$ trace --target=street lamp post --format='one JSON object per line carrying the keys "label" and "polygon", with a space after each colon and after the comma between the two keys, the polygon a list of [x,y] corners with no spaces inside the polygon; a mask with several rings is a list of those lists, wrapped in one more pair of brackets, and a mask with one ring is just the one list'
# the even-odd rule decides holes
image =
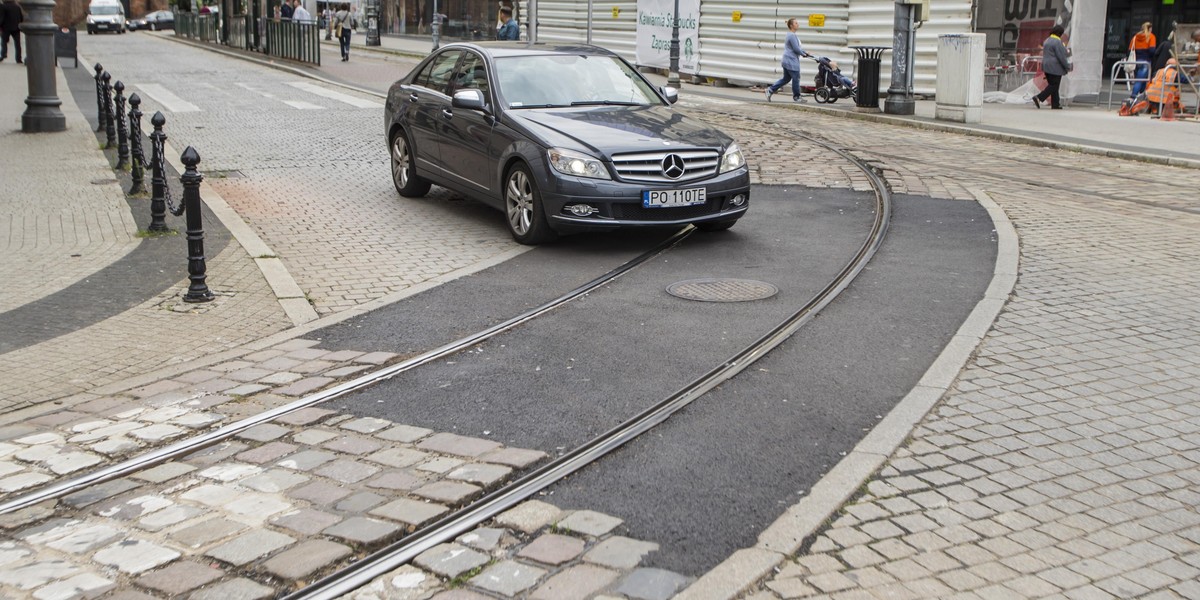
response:
{"label": "street lamp post", "polygon": [[28,90],[29,94],[25,101],[27,108],[22,115],[22,131],[29,133],[66,131],[65,115],[59,110],[62,103],[57,94],[53,35],[57,28],[52,19],[52,11],[55,5],[55,0],[26,0],[22,3],[30,18],[21,24],[20,29],[26,36],[27,52],[26,59]]}
{"label": "street lamp post", "polygon": [[434,0],[433,5],[433,15],[431,21],[431,26],[433,46],[433,50],[437,50],[440,46],[440,29],[441,25],[438,10],[438,1]]}
{"label": "street lamp post", "polygon": [[674,0],[674,4],[672,16],[672,29],[670,46],[669,51],[669,71],[667,85],[677,89],[680,87],[679,68],[679,53],[680,49],[679,36],[679,0]]}

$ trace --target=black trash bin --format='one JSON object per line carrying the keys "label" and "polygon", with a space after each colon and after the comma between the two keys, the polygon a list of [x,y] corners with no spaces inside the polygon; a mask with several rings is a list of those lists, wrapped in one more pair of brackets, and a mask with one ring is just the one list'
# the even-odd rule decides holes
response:
{"label": "black trash bin", "polygon": [[890,47],[874,46],[851,46],[857,54],[857,65],[856,69],[857,81],[857,93],[855,99],[856,106],[861,107],[878,109],[880,95],[879,91],[880,85],[881,56],[884,51],[892,49]]}

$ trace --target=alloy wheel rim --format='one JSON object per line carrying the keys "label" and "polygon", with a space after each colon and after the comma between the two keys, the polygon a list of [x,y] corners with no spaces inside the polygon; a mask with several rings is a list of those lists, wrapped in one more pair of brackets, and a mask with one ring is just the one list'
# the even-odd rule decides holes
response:
{"label": "alloy wheel rim", "polygon": [[392,156],[393,160],[393,176],[398,186],[402,188],[407,186],[409,178],[409,173],[408,169],[410,159],[407,146],[402,136],[399,135],[394,139]]}
{"label": "alloy wheel rim", "polygon": [[528,178],[523,171],[517,170],[510,175],[506,192],[508,218],[513,231],[520,235],[528,233],[532,223],[532,192]]}

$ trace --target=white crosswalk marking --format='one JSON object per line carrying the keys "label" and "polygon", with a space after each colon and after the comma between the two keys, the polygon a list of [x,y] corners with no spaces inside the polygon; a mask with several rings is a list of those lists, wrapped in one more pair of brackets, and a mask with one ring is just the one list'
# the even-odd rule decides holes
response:
{"label": "white crosswalk marking", "polygon": [[188,102],[177,96],[159,84],[138,84],[136,87],[144,94],[149,96],[161,105],[168,111],[173,113],[194,112],[199,112],[201,109],[197,106]]}
{"label": "white crosswalk marking", "polygon": [[316,95],[328,98],[351,105],[358,108],[382,108],[383,104],[327,89],[323,87],[307,82],[289,82],[288,85]]}
{"label": "white crosswalk marking", "polygon": [[325,107],[307,102],[294,100],[283,100],[284,103],[294,108],[304,110],[324,110]]}

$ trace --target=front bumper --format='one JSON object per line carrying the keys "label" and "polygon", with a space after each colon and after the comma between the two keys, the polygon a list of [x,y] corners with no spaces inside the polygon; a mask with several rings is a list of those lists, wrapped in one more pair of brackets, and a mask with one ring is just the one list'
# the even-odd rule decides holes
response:
{"label": "front bumper", "polygon": [[[750,183],[748,170],[743,168],[706,179],[669,185],[566,177],[552,174],[548,183],[542,186],[542,200],[552,228],[561,231],[596,230],[630,227],[658,226],[663,227],[738,219],[745,213],[749,205]],[[642,203],[642,192],[646,190],[686,189],[705,188],[706,203],[702,205],[664,208],[645,208]],[[588,204],[599,211],[585,217],[577,216],[564,210],[567,205]],[[733,206],[730,200],[739,195],[744,195],[746,199],[740,206]]]}

